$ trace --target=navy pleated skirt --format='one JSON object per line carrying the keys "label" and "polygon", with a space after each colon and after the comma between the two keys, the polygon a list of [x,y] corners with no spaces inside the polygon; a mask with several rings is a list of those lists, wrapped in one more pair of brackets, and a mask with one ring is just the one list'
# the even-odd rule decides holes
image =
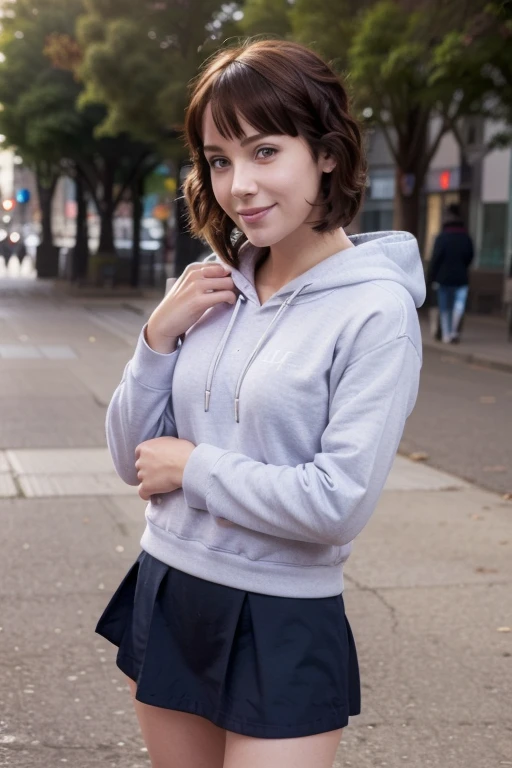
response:
{"label": "navy pleated skirt", "polygon": [[121,583],[98,622],[95,631],[118,647],[117,666],[137,684],[137,700],[147,704],[198,715],[227,730],[257,738],[287,738],[307,736],[345,727],[352,716],[360,713],[360,687],[357,654],[342,595],[312,599],[276,597],[244,591],[203,580],[169,567],[143,551]]}

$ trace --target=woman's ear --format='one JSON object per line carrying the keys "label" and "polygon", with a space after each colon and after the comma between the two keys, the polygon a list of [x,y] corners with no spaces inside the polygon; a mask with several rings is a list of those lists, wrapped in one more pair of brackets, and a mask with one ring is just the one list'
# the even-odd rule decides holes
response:
{"label": "woman's ear", "polygon": [[322,152],[320,158],[320,168],[323,173],[329,173],[333,171],[336,166],[336,160],[327,152]]}

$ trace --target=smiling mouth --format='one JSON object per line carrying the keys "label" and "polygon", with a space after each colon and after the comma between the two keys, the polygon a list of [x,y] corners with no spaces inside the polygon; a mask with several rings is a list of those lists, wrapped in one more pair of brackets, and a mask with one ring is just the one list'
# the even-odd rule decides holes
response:
{"label": "smiling mouth", "polygon": [[275,206],[275,204],[264,208],[259,208],[249,209],[243,212],[238,212],[238,215],[247,223],[258,221],[266,216]]}

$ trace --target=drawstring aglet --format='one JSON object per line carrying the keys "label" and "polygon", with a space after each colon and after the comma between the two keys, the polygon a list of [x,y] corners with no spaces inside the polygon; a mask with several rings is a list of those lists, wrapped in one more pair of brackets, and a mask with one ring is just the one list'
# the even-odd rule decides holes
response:
{"label": "drawstring aglet", "polygon": [[239,398],[236,398],[235,401],[235,419],[238,424],[239,422]]}
{"label": "drawstring aglet", "polygon": [[206,413],[209,409],[209,405],[211,393],[211,391],[207,390],[205,392],[205,407],[204,409]]}

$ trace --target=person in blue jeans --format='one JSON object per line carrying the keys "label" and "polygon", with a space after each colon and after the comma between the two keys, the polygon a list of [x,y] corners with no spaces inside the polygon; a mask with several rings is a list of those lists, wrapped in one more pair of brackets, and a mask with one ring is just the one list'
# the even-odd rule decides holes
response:
{"label": "person in blue jeans", "polygon": [[442,230],[436,238],[428,273],[428,284],[433,285],[437,284],[437,300],[440,314],[441,334],[442,343],[458,343],[460,339],[460,328],[466,305],[468,293],[469,275],[469,268],[474,256],[473,242],[462,220],[459,206],[455,203],[448,206]]}

